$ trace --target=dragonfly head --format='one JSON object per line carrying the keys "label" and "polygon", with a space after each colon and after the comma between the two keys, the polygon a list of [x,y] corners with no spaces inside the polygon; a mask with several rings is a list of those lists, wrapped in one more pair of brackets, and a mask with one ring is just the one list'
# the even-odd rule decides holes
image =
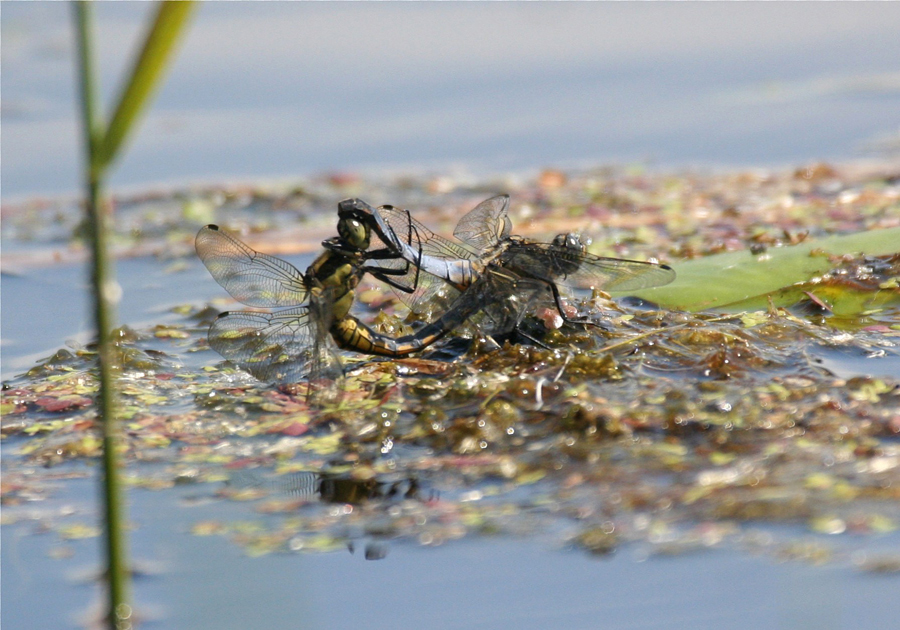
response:
{"label": "dragonfly head", "polygon": [[365,250],[369,247],[371,236],[368,218],[374,213],[374,209],[364,202],[358,199],[345,199],[339,203],[339,209],[338,234],[345,244],[358,250]]}
{"label": "dragonfly head", "polygon": [[573,233],[568,233],[555,236],[552,242],[554,246],[564,248],[569,250],[573,250],[579,253],[585,253],[587,246],[581,239],[580,235]]}
{"label": "dragonfly head", "polygon": [[[367,249],[373,232],[384,245],[396,251],[401,249],[400,241],[394,231],[384,220],[378,210],[361,200],[356,198],[343,200],[339,204],[339,233],[343,223],[346,228],[362,229],[366,230],[364,245],[360,244],[360,249]],[[359,243],[363,242],[361,235]],[[392,208],[390,205],[384,208]],[[359,224],[362,228],[356,228]]]}
{"label": "dragonfly head", "polygon": [[360,199],[354,198],[348,198],[339,202],[338,209],[338,213],[340,218],[347,216],[352,216],[359,219],[374,215],[376,209]]}

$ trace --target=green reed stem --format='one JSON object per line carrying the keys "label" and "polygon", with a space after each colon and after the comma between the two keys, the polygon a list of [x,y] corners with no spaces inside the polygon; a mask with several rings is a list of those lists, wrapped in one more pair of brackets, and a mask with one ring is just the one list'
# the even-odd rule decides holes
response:
{"label": "green reed stem", "polygon": [[133,67],[127,78],[108,127],[101,119],[96,94],[96,75],[94,65],[92,7],[89,0],[76,0],[74,8],[78,58],[79,94],[85,147],[84,174],[87,219],[92,254],[91,267],[94,320],[98,338],[99,377],[98,414],[103,433],[103,467],[102,488],[105,524],[105,540],[109,594],[109,626],[120,630],[133,628],[126,543],[124,530],[126,518],[119,472],[120,438],[117,413],[115,344],[111,334],[116,320],[115,311],[121,295],[108,245],[110,216],[104,198],[104,185],[110,166],[129,136],[160,82],[194,6],[191,1],[158,3],[156,15]]}
{"label": "green reed stem", "polygon": [[119,472],[119,441],[116,411],[116,369],[114,363],[114,346],[111,334],[115,321],[115,310],[120,291],[115,279],[114,267],[108,254],[108,216],[103,201],[103,183],[105,172],[98,150],[102,136],[102,125],[97,110],[95,70],[93,61],[92,8],[89,1],[80,0],[74,5],[77,35],[81,111],[85,146],[84,183],[86,195],[86,207],[92,255],[91,266],[94,319],[99,345],[99,389],[98,412],[103,433],[102,476],[102,493],[104,506],[105,544],[109,593],[108,623],[111,628],[121,629],[133,627],[124,527],[126,518]]}
{"label": "green reed stem", "polygon": [[102,141],[96,149],[96,157],[102,166],[107,167],[116,157],[123,144],[134,130],[138,119],[148,105],[153,94],[159,87],[186,25],[197,4],[190,1],[167,1],[158,3],[156,14],[149,29],[143,46],[123,86]]}

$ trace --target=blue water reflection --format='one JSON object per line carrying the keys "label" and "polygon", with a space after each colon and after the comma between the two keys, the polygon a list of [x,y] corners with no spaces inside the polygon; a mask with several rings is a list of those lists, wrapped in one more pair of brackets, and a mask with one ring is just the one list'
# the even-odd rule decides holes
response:
{"label": "blue water reflection", "polygon": [[[627,628],[749,629],[754,628],[889,628],[892,624],[896,579],[858,573],[841,564],[822,567],[796,563],[778,564],[769,557],[708,550],[673,560],[654,556],[645,561],[639,549],[627,549],[601,560],[555,548],[545,541],[478,538],[451,543],[436,549],[391,542],[386,559],[368,563],[360,553],[282,554],[251,558],[221,537],[198,537],[188,532],[198,520],[227,520],[246,515],[229,502],[183,502],[205,490],[187,486],[163,492],[129,491],[133,522],[132,553],[138,566],[150,566],[152,573],[135,581],[137,609],[165,627],[220,630],[262,627],[339,628],[349,627],[462,629]],[[51,560],[49,550],[62,547],[54,536],[31,536],[26,522],[2,528],[4,601],[3,628],[76,627],[75,619],[99,598],[93,584],[78,580],[96,563],[98,539],[66,541],[71,557]],[[79,520],[89,519],[80,503],[94,491],[92,479],[69,482],[66,501],[75,506]],[[867,552],[886,551],[896,547],[897,534],[864,543]],[[858,543],[844,540],[843,551],[852,551]]]}
{"label": "blue water reflection", "polygon": [[[852,157],[872,138],[898,132],[900,104],[900,39],[896,35],[900,4],[670,4],[427,4],[209,3],[202,6],[159,98],[112,179],[115,185],[141,186],[158,181],[288,176],[326,169],[443,168],[455,163],[483,172],[582,163],[647,160],[662,164],[754,165]],[[60,3],[6,3],[3,7],[3,197],[76,190],[78,156],[68,7]],[[102,85],[109,101],[150,6],[137,3],[105,3],[97,6]]]}

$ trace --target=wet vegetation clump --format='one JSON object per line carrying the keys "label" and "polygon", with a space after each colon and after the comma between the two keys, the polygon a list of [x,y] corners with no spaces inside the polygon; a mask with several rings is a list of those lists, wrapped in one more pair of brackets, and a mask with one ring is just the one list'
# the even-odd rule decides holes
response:
{"label": "wet vegetation clump", "polygon": [[[222,360],[207,345],[208,324],[231,305],[201,301],[177,307],[159,325],[120,329],[115,337],[127,479],[132,487],[157,491],[188,485],[211,500],[232,502],[247,514],[236,522],[197,521],[193,534],[227,536],[249,553],[331,551],[358,537],[437,544],[469,535],[542,535],[601,556],[633,543],[667,556],[726,544],[809,561],[845,559],[840,542],[801,547],[807,536],[895,533],[900,522],[900,239],[887,238],[900,229],[900,189],[895,175],[815,165],[795,171],[664,175],[606,168],[533,181],[465,183],[436,191],[432,180],[405,178],[402,184],[321,178],[283,190],[208,189],[119,200],[116,229],[123,247],[136,255],[152,252],[170,263],[173,283],[194,260],[189,243],[199,224],[214,220],[246,235],[258,249],[282,254],[312,247],[292,242],[298,231],[334,226],[333,202],[352,193],[392,201],[442,233],[450,233],[453,212],[495,188],[512,192],[515,231],[542,237],[576,229],[595,238],[590,250],[598,255],[659,259],[677,269],[676,283],[626,298],[599,293],[573,297],[570,305],[599,324],[548,326],[538,313],[521,325],[531,338],[492,339],[471,326],[411,358],[376,359],[343,352],[346,373],[339,396],[323,403],[309,397],[307,383],[268,386]],[[96,348],[72,344],[2,385],[4,523],[32,518],[29,506],[58,492],[67,478],[89,476],[100,445],[95,406]],[[39,244],[27,255],[38,260],[67,234],[79,238],[65,207],[28,206],[4,216],[3,229]],[[356,314],[387,335],[404,335],[417,328],[394,296],[366,280],[359,288]],[[78,516],[47,516],[46,527],[64,537]],[[828,239],[868,233],[866,247],[844,246]],[[871,560],[868,571],[891,571],[895,563]],[[54,215],[44,231],[32,222]]]}

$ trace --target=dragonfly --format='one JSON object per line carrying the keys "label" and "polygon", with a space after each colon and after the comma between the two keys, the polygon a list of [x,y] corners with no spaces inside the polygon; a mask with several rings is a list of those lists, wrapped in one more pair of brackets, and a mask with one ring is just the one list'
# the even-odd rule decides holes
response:
{"label": "dragonfly", "polygon": [[[211,348],[261,381],[290,384],[306,378],[336,380],[344,373],[335,347],[375,355],[398,357],[413,353],[440,339],[451,329],[444,324],[426,326],[415,334],[395,339],[376,332],[350,314],[355,290],[363,276],[368,272],[403,294],[415,292],[420,270],[400,255],[411,243],[401,243],[395,230],[386,224],[373,207],[357,199],[346,199],[338,205],[338,236],[323,242],[324,250],[303,273],[286,261],[257,251],[213,224],[200,229],[194,241],[197,254],[213,277],[233,298],[247,306],[277,310],[266,312],[256,310],[227,311],[220,314],[209,329],[208,340]],[[409,227],[403,233],[413,233]]]}
{"label": "dragonfly", "polygon": [[[460,220],[454,231],[457,243],[439,236],[411,217],[408,211],[390,205],[378,207],[376,214],[394,231],[394,241],[400,249],[403,258],[431,276],[444,281],[459,294],[437,321],[455,325],[477,313],[483,315],[481,326],[489,335],[517,330],[524,315],[535,310],[539,303],[550,301],[563,321],[596,325],[595,321],[572,318],[563,298],[563,291],[592,289],[632,291],[665,285],[673,281],[676,275],[672,268],[664,264],[596,256],[589,253],[578,235],[573,233],[557,235],[550,243],[537,242],[511,234],[511,222],[508,216],[509,195],[498,195],[482,202]],[[435,285],[424,279],[416,283],[415,289],[399,296],[415,308],[436,291]]]}

